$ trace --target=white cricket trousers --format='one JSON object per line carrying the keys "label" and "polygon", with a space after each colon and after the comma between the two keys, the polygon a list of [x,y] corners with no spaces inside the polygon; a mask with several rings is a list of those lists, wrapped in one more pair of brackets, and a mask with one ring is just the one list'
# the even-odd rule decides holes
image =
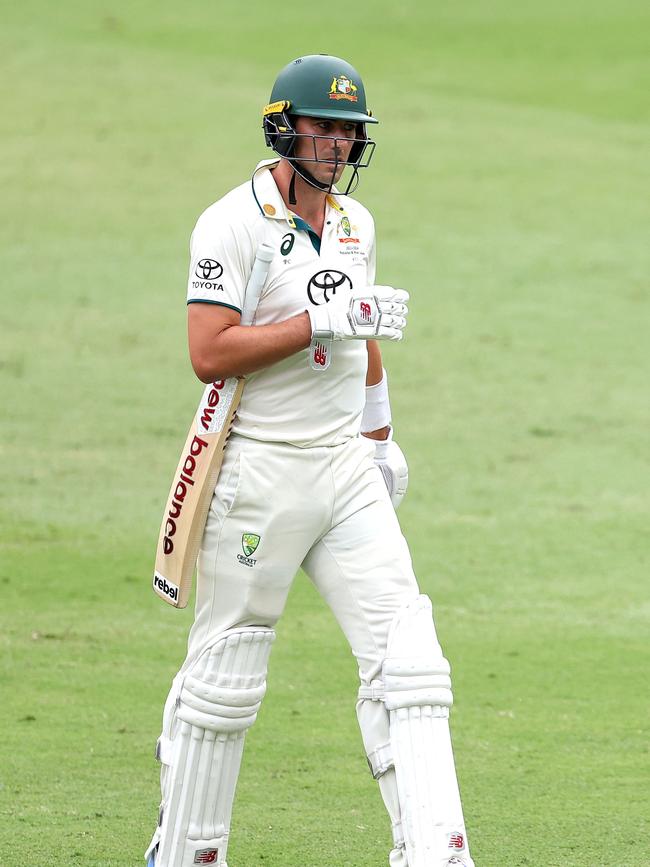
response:
{"label": "white cricket trousers", "polygon": [[[379,673],[385,652],[389,627],[396,610],[419,594],[410,556],[381,474],[373,461],[374,442],[362,436],[335,447],[298,448],[287,444],[267,443],[233,435],[227,446],[223,464],[210,510],[198,562],[196,617],[189,636],[187,657],[182,672],[222,631],[240,626],[259,625],[273,627],[282,614],[294,576],[302,566],[332,610],[358,660],[361,681],[368,682]],[[256,549],[247,557],[244,536],[260,537]]]}
{"label": "white cricket trousers", "polygon": [[[334,447],[302,448],[232,436],[228,443],[212,503],[199,556],[195,621],[189,636],[187,658],[176,677],[165,708],[162,734],[171,734],[176,703],[185,673],[223,631],[243,626],[274,626],[282,613],[295,575],[301,566],[327,602],[344,633],[357,660],[361,684],[368,685],[380,674],[386,651],[389,629],[395,613],[419,594],[406,541],[403,536],[382,477],[373,460],[375,443],[363,436]],[[356,707],[367,754],[388,741],[388,716],[382,702],[364,701]],[[378,781],[395,830],[400,816],[393,769]],[[390,865],[401,867],[406,864],[402,849],[391,852]]]}

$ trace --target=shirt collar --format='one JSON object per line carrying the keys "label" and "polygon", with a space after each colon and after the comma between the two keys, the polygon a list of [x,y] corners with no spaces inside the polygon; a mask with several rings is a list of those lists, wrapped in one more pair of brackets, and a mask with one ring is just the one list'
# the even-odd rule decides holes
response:
{"label": "shirt collar", "polygon": [[[298,217],[287,208],[275,183],[270,169],[281,161],[277,157],[259,162],[254,171],[251,180],[253,195],[262,214],[266,217],[278,220],[286,220],[292,228],[296,228],[294,218]],[[335,186],[332,194],[328,194],[326,200],[328,205],[344,216],[346,211],[336,197],[341,195]]]}

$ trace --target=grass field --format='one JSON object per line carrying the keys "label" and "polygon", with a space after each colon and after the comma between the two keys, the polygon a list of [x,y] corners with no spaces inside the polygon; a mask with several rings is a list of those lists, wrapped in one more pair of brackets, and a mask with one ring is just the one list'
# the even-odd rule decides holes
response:
{"label": "grass field", "polygon": [[[434,599],[439,634],[454,671],[453,732],[467,821],[477,867],[639,867],[650,864],[648,723],[650,470],[649,231],[648,7],[641,0],[393,3],[382,0],[332,8],[308,4],[112,2],[26,0],[3,7],[0,48],[3,107],[0,123],[2,325],[0,380],[2,399],[0,514],[0,865],[131,867],[140,861],[156,820],[159,771],[152,757],[164,696],[183,653],[192,611],[170,611],[148,589],[158,525],[172,470],[200,389],[186,361],[184,297],[188,237],[198,212],[248,175],[264,151],[258,117],[279,67],[298,54],[322,51],[348,56],[362,71],[379,126],[377,154],[358,195],[376,214],[380,282],[407,286],[414,296],[407,340],[386,352],[397,438],[411,461],[411,488],[400,514],[423,590]],[[363,754],[354,712],[356,668],[332,617],[303,576],[297,577],[272,658],[268,696],[247,744],[229,855],[230,867],[377,867],[386,863],[390,832]]]}

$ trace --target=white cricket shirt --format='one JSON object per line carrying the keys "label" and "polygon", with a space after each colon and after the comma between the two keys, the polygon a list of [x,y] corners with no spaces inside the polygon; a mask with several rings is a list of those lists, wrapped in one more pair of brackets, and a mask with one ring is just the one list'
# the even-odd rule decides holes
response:
{"label": "white cricket shirt", "polygon": [[[276,249],[254,322],[257,326],[278,322],[305,311],[312,305],[320,305],[375,283],[375,235],[373,218],[363,206],[351,198],[338,194],[328,196],[321,242],[304,221],[287,209],[269,170],[280,160],[261,161],[251,179],[209,207],[198,219],[190,241],[191,254],[187,298],[188,303],[208,303],[226,306],[241,312],[246,287],[258,246],[265,241]],[[258,440],[290,443],[300,447],[335,445],[358,435],[365,398],[367,351],[365,340],[334,341],[330,366],[317,372],[310,367],[308,348],[248,377],[233,429],[238,434]]]}

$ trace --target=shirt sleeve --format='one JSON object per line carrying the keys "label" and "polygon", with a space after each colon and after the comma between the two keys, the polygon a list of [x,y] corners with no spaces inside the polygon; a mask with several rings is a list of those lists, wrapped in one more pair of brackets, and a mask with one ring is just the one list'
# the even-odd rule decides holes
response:
{"label": "shirt sleeve", "polygon": [[241,312],[252,255],[250,239],[247,232],[241,231],[226,216],[220,208],[209,208],[198,220],[190,240],[190,262],[187,291],[187,303],[208,303],[220,305]]}

